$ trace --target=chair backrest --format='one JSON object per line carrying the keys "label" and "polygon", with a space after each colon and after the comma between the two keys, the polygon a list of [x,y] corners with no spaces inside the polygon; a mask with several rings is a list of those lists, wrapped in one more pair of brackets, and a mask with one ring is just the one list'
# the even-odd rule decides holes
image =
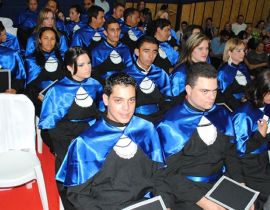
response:
{"label": "chair backrest", "polygon": [[12,34],[16,36],[17,36],[17,28],[13,27],[13,23],[12,19],[4,17],[0,17],[0,20],[3,24],[7,32]]}
{"label": "chair backrest", "polygon": [[36,136],[35,125],[35,109],[33,104],[29,98],[24,95],[20,94],[11,94],[1,93],[0,96],[0,152],[11,150],[27,150],[35,152],[35,140]]}

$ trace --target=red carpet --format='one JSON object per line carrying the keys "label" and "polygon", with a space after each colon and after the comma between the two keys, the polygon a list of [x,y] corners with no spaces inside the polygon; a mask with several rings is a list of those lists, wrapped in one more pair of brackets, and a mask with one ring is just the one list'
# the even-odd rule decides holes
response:
{"label": "red carpet", "polygon": [[[34,182],[32,189],[28,189],[24,186],[17,187],[6,191],[0,191],[0,209],[3,210],[42,210],[42,206],[36,182]],[[49,210],[59,210],[59,198],[55,181],[54,176],[55,176],[54,167],[54,157],[49,151],[48,147],[43,144],[43,153],[38,155],[42,165],[43,173],[45,181],[48,200],[49,206]]]}

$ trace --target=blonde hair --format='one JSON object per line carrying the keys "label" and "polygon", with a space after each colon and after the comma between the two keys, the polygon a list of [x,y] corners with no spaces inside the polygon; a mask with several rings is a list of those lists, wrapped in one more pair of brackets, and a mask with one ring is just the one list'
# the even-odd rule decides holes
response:
{"label": "blonde hair", "polygon": [[233,50],[241,45],[244,45],[245,47],[245,43],[243,42],[244,41],[238,38],[232,38],[230,39],[226,42],[223,54],[223,60],[224,62],[228,62],[230,56],[229,55],[229,51],[233,51]]}
{"label": "blonde hair", "polygon": [[192,34],[188,39],[186,43],[186,45],[182,56],[181,61],[180,63],[189,62],[187,63],[191,64],[193,63],[192,58],[192,53],[194,49],[198,46],[204,41],[206,40],[208,43],[210,42],[209,38],[205,35],[201,33],[194,33],[196,34]]}
{"label": "blonde hair", "polygon": [[155,20],[160,18],[163,14],[167,13],[168,15],[168,19],[169,17],[169,12],[166,10],[159,10],[156,14],[154,20],[155,18]]}
{"label": "blonde hair", "polygon": [[[47,8],[43,8],[39,13],[37,21],[37,24],[34,30],[34,34],[35,33],[39,32],[40,28],[44,27],[43,26],[43,21],[48,17],[46,16],[50,13],[52,13],[52,14],[55,19],[55,15],[54,13],[51,9]],[[54,23],[52,27],[52,28],[58,32],[56,28],[55,21],[54,22]]]}

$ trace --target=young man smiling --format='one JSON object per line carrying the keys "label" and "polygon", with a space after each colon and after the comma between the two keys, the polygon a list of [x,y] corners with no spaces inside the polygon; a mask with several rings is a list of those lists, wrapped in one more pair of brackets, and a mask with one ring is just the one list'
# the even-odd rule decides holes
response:
{"label": "young man smiling", "polygon": [[57,180],[63,182],[67,187],[67,196],[76,209],[84,210],[93,209],[112,210],[121,209],[143,199],[144,195],[150,192],[155,193],[153,178],[153,173],[157,170],[158,166],[163,163],[163,155],[158,136],[153,124],[140,118],[133,116],[135,108],[136,94],[136,81],[130,76],[123,73],[120,73],[111,75],[107,80],[104,89],[103,100],[108,109],[103,117],[99,120],[89,129],[74,140],[70,146],[68,153],[57,175]]}

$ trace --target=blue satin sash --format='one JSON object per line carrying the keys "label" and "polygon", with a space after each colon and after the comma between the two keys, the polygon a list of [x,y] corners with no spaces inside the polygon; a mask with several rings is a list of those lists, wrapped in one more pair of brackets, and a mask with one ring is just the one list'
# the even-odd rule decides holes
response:
{"label": "blue satin sash", "polygon": [[106,110],[105,109],[102,99],[103,88],[99,82],[92,78],[89,78],[80,83],[69,79],[69,78],[65,77],[65,78],[57,82],[54,86],[49,89],[44,98],[42,105],[41,113],[39,123],[39,128],[44,129],[51,129],[55,127],[58,121],[59,121],[66,115],[74,100],[77,92],[80,87],[83,87],[86,92],[91,96],[98,108],[102,111]]}
{"label": "blue satin sash", "polygon": [[222,167],[222,169],[220,171],[209,176],[184,176],[188,179],[194,182],[203,182],[208,183],[215,182],[224,174],[226,170],[225,167]]}
{"label": "blue satin sash", "polygon": [[265,112],[264,112],[257,108],[253,108],[251,104],[247,102],[242,106],[238,108],[234,114],[233,119],[234,126],[236,134],[237,151],[238,151],[240,155],[244,155],[246,152],[246,146],[247,142],[252,135],[258,130],[258,123],[257,125],[258,120],[263,118],[264,113],[268,116],[270,116],[269,109],[270,105],[265,106]]}
{"label": "blue satin sash", "polygon": [[138,39],[143,35],[143,32],[136,26],[137,27],[132,27],[125,24],[123,24],[121,28],[121,32],[120,39],[124,37],[123,36],[127,33],[128,33],[129,30],[131,30]]}
{"label": "blue satin sash", "polygon": [[186,65],[187,64],[183,63],[181,65],[174,69],[172,73],[170,75],[170,80],[172,88],[172,94],[173,96],[177,96],[181,94],[181,93],[185,91],[186,75]]}
{"label": "blue satin sash", "polygon": [[200,112],[195,110],[191,108],[184,102],[179,104],[168,111],[165,116],[161,123],[157,126],[157,130],[159,134],[161,142],[164,148],[165,156],[168,157],[181,151],[186,144],[189,140],[197,127],[202,117],[203,116],[207,118],[220,132],[228,136],[231,136],[234,140],[234,130],[232,121],[230,115],[227,110],[223,107],[218,105],[214,105],[211,109],[205,112]]}
{"label": "blue satin sash", "polygon": [[11,34],[6,32],[7,38],[5,42],[0,42],[0,45],[4,47],[6,47],[19,52],[20,54],[20,47],[17,37]]}
{"label": "blue satin sash", "polygon": [[103,119],[98,120],[95,124],[74,140],[69,147],[67,154],[59,170],[56,175],[57,180],[64,183],[65,186],[76,186],[84,183],[98,173],[106,160],[107,155],[109,154],[122,135],[125,135],[141,148],[148,157],[150,159],[156,162],[164,164],[164,156],[158,135],[152,123],[137,117],[133,116],[124,130],[114,127]]}
{"label": "blue satin sash", "polygon": [[169,77],[165,71],[159,67],[153,64],[152,63],[151,68],[147,74],[142,73],[137,67],[136,64],[134,64],[130,67],[125,69],[124,72],[131,76],[136,80],[137,86],[139,86],[142,81],[147,77],[158,86],[159,91],[165,96],[172,96],[171,89],[170,81]]}
{"label": "blue satin sash", "polygon": [[103,32],[104,30],[104,28],[93,29],[93,28],[87,25],[86,26],[76,31],[73,36],[72,40],[71,47],[78,46],[85,47],[85,48],[89,47],[90,44],[96,32],[98,32],[100,34],[101,38],[105,39],[106,38]]}
{"label": "blue satin sash", "polygon": [[227,88],[227,87],[231,85],[233,82],[236,76],[237,70],[239,70],[246,78],[248,83],[251,81],[249,73],[247,68],[245,64],[240,64],[237,66],[232,64],[230,65],[227,63],[226,62],[218,71],[218,76],[219,88],[223,93]]}
{"label": "blue satin sash", "polygon": [[262,153],[268,151],[269,147],[267,143],[266,143],[262,145],[258,148],[250,153],[250,154],[255,155],[261,154]]}
{"label": "blue satin sash", "polygon": [[20,55],[19,52],[16,51],[6,47],[0,46],[0,69],[6,69],[11,71],[12,79],[23,80],[27,79],[26,78],[26,73],[23,60]]}
{"label": "blue satin sash", "polygon": [[18,22],[17,25],[19,27],[21,27],[25,29],[30,28],[34,28],[36,26],[37,22],[38,15],[38,11],[33,11],[35,12],[28,10],[30,9],[27,9],[19,15],[17,22]]}
{"label": "blue satin sash", "polygon": [[165,42],[161,42],[159,45],[160,48],[164,51],[167,56],[167,57],[173,67],[176,64],[180,56],[179,52],[172,47],[169,43]]}
{"label": "blue satin sash", "polygon": [[111,46],[106,40],[103,40],[98,46],[93,49],[91,55],[92,59],[91,59],[93,67],[99,66],[101,64],[106,60],[107,60],[113,50],[115,50],[119,55],[122,59],[122,61],[125,65],[127,67],[131,66],[133,63],[132,57],[128,48],[126,45],[120,42],[118,44],[116,47]]}

